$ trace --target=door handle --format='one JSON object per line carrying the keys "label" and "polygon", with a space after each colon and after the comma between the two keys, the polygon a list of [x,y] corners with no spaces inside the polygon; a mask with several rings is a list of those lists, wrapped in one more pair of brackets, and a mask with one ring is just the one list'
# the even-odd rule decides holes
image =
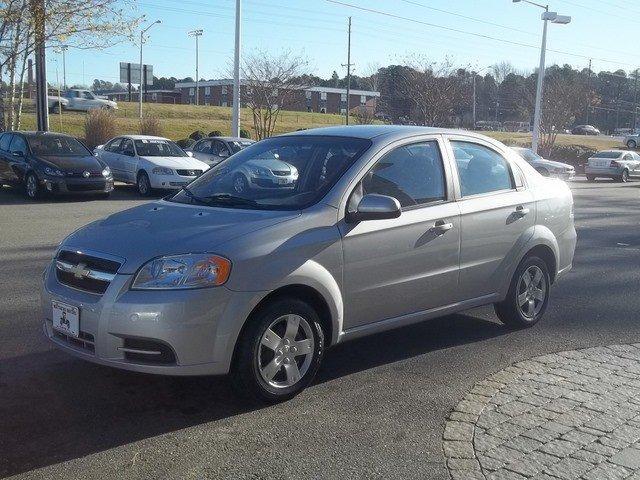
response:
{"label": "door handle", "polygon": [[518,206],[515,211],[516,215],[520,216],[518,217],[523,217],[529,213],[531,211],[527,208],[522,207],[524,206]]}
{"label": "door handle", "polygon": [[438,235],[441,235],[445,233],[453,228],[453,223],[440,219],[442,220],[437,220],[431,230]]}

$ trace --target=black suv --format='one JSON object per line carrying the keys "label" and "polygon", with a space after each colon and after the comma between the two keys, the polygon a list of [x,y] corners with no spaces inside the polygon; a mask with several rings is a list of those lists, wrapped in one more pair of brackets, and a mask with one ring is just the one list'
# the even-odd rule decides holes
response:
{"label": "black suv", "polygon": [[113,189],[113,176],[108,166],[93,155],[83,144],[73,137],[64,134],[43,132],[6,132],[0,135],[0,185],[5,184],[23,187],[27,196],[34,199],[48,193],[90,193],[108,196]]}

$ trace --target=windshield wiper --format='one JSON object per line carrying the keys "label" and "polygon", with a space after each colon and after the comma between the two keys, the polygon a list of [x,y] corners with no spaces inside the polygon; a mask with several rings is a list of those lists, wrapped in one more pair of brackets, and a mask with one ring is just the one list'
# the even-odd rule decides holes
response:
{"label": "windshield wiper", "polygon": [[205,205],[209,205],[211,203],[205,198],[203,198],[196,195],[186,186],[182,186],[181,189],[189,199],[198,203]]}
{"label": "windshield wiper", "polygon": [[224,193],[216,194],[210,195],[204,198],[206,202],[207,201],[211,203],[225,204],[228,205],[237,205],[257,207],[260,205],[254,200],[244,198]]}

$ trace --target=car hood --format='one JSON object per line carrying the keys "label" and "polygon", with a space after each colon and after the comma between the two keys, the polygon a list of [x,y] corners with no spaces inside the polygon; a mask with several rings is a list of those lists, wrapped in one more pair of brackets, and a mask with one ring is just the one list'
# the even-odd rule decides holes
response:
{"label": "car hood", "polygon": [[540,159],[532,162],[533,165],[537,166],[555,168],[560,168],[569,169],[573,168],[571,165],[555,161],[544,159]]}
{"label": "car hood", "polygon": [[101,162],[94,156],[89,155],[84,156],[39,156],[38,158],[44,162],[54,166],[59,169],[66,171],[74,172],[88,170],[93,172],[100,171],[104,168]]}
{"label": "car hood", "polygon": [[145,156],[141,156],[140,158],[155,166],[177,169],[197,169],[205,171],[209,168],[209,165],[199,160],[189,156],[183,157]]}
{"label": "car hood", "polygon": [[220,208],[182,204],[161,200],[136,207],[117,213],[79,229],[64,240],[60,247],[75,250],[85,250],[119,257],[125,260],[119,272],[125,274],[133,274],[145,263],[153,258],[164,255],[205,252],[217,253],[224,255],[224,251],[216,250],[218,246],[237,237],[298,217],[300,213],[296,211],[243,210],[232,208]]}

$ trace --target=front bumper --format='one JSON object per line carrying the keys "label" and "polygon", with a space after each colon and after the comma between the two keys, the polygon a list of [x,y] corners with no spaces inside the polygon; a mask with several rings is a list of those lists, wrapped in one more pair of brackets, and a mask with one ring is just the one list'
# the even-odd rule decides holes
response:
{"label": "front bumper", "polygon": [[250,176],[251,188],[258,189],[291,189],[295,187],[297,178],[284,176],[254,176]]}
{"label": "front bumper", "polygon": [[[256,304],[250,300],[255,294],[244,294],[233,292],[224,287],[188,290],[158,291],[130,291],[131,275],[117,274],[103,295],[99,295],[76,289],[60,283],[57,278],[54,262],[45,270],[43,287],[41,291],[41,308],[44,321],[43,330],[48,339],[57,347],[71,354],[91,362],[123,369],[147,373],[173,375],[215,375],[228,373],[237,334],[247,314],[243,308]],[[78,307],[80,311],[80,338],[76,339],[54,330],[52,322],[52,304],[53,300]],[[171,354],[168,363],[166,358],[132,355],[129,351],[132,342],[163,345]]]}
{"label": "front bumper", "polygon": [[114,182],[112,177],[69,178],[49,176],[45,176],[39,180],[43,189],[47,192],[55,194],[100,193],[108,193],[114,190]]}
{"label": "front bumper", "polygon": [[166,175],[150,174],[149,177],[151,187],[155,189],[178,190],[184,186],[188,185],[191,182],[197,178],[197,176]]}

